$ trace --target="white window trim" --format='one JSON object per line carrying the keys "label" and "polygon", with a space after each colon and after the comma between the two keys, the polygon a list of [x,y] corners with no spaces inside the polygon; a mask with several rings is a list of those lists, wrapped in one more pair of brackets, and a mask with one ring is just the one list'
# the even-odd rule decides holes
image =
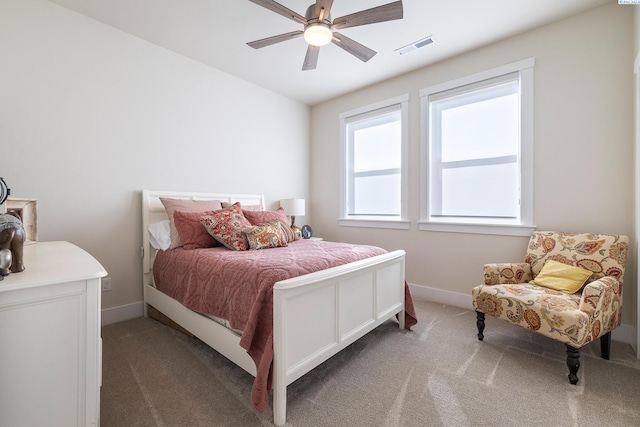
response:
{"label": "white window trim", "polygon": [[[420,188],[420,219],[418,223],[420,230],[431,231],[520,236],[530,236],[535,229],[533,210],[534,187],[533,180],[534,147],[533,130],[534,104],[533,99],[534,95],[533,68],[535,64],[535,58],[528,58],[523,60],[454,80],[436,85],[420,90],[420,147],[421,153]],[[446,222],[437,222],[429,220],[429,157],[429,96],[433,94],[497,77],[514,72],[520,72],[521,110],[521,153],[521,215],[519,224],[505,224]]]}
{"label": "white window trim", "polygon": [[[398,229],[410,229],[410,223],[408,216],[408,151],[409,135],[408,112],[409,95],[406,94],[345,112],[339,114],[340,126],[340,215],[337,222],[341,226]],[[381,216],[359,216],[347,214],[347,204],[346,183],[347,177],[345,152],[347,148],[346,131],[347,119],[356,116],[387,108],[396,105],[400,105],[401,121],[401,151],[401,212],[399,217],[390,218]]]}

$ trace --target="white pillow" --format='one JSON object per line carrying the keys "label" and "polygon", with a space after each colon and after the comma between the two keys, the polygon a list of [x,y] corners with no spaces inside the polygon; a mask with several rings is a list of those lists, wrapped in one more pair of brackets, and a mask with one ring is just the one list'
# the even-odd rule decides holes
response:
{"label": "white pillow", "polygon": [[171,244],[170,228],[170,224],[169,220],[164,220],[149,225],[148,229],[150,234],[149,238],[150,240],[150,244],[156,249],[166,250],[170,248]]}

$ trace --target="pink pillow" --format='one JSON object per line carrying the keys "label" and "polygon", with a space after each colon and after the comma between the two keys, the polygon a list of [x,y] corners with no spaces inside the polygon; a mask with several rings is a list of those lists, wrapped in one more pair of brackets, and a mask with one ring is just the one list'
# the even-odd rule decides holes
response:
{"label": "pink pillow", "polygon": [[280,208],[276,211],[257,211],[247,210],[243,207],[242,212],[246,219],[253,225],[265,223],[270,222],[275,220],[279,220],[288,225],[288,221],[285,212],[283,208]]}
{"label": "pink pillow", "polygon": [[164,207],[170,222],[171,249],[182,246],[182,243],[174,223],[174,211],[179,210],[185,212],[199,212],[217,210],[222,209],[222,203],[218,200],[200,200],[176,199],[160,197],[160,200]]}
{"label": "pink pillow", "polygon": [[243,216],[242,211],[238,204],[234,204],[230,208],[219,211],[211,215],[206,215],[198,219],[212,237],[229,249],[241,251],[247,250],[249,246],[247,238],[244,232],[244,228],[251,227],[251,223]]}
{"label": "pink pillow", "polygon": [[174,220],[175,226],[184,249],[190,250],[195,249],[213,247],[221,245],[208,232],[206,228],[201,224],[199,220],[202,216],[214,214],[219,211],[191,212],[184,212],[177,209],[174,213]]}

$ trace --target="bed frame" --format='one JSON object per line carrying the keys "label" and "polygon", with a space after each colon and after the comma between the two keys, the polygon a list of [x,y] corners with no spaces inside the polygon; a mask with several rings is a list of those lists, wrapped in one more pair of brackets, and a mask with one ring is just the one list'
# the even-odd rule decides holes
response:
{"label": "bed frame", "polygon": [[[273,372],[273,412],[275,425],[283,425],[286,420],[286,389],[288,385],[397,314],[400,328],[404,330],[405,252],[398,250],[367,259],[278,282],[274,286],[273,317],[274,349]],[[231,203],[239,201],[243,205],[264,205],[264,197],[259,195],[177,192],[142,190],[142,251],[145,316],[148,304],[154,307],[217,351],[252,375],[256,376],[256,368],[252,359],[239,344],[239,336],[211,319],[192,311],[156,289],[153,282],[152,266],[156,251],[149,243],[148,225],[168,218],[159,197],[205,200],[218,200]]]}

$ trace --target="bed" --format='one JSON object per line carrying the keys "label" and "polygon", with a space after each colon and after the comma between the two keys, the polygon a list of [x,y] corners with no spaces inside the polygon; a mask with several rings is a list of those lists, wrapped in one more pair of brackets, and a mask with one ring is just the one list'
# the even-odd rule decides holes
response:
{"label": "bed", "polygon": [[[254,408],[262,410],[272,388],[274,424],[283,425],[286,420],[286,390],[288,385],[389,319],[397,318],[401,329],[408,328],[417,321],[404,275],[405,252],[401,250],[386,252],[348,263],[277,281],[269,289],[268,314],[272,324],[263,320],[270,334],[264,345],[267,355],[259,361],[240,345],[245,336],[198,311],[193,310],[156,287],[153,272],[155,258],[164,259],[171,252],[183,256],[179,249],[158,252],[150,243],[149,226],[167,219],[167,214],[160,198],[206,201],[218,200],[231,204],[238,202],[243,206],[257,206],[264,210],[264,197],[260,195],[181,192],[142,190],[142,257],[145,316],[149,305],[156,309],[256,378],[252,393]],[[307,246],[319,251],[336,244],[328,242],[302,242],[292,242],[300,247]],[[205,256],[226,249],[212,248],[193,251]],[[255,252],[265,256],[267,250],[243,252]],[[161,270],[160,260],[155,270]]]}

